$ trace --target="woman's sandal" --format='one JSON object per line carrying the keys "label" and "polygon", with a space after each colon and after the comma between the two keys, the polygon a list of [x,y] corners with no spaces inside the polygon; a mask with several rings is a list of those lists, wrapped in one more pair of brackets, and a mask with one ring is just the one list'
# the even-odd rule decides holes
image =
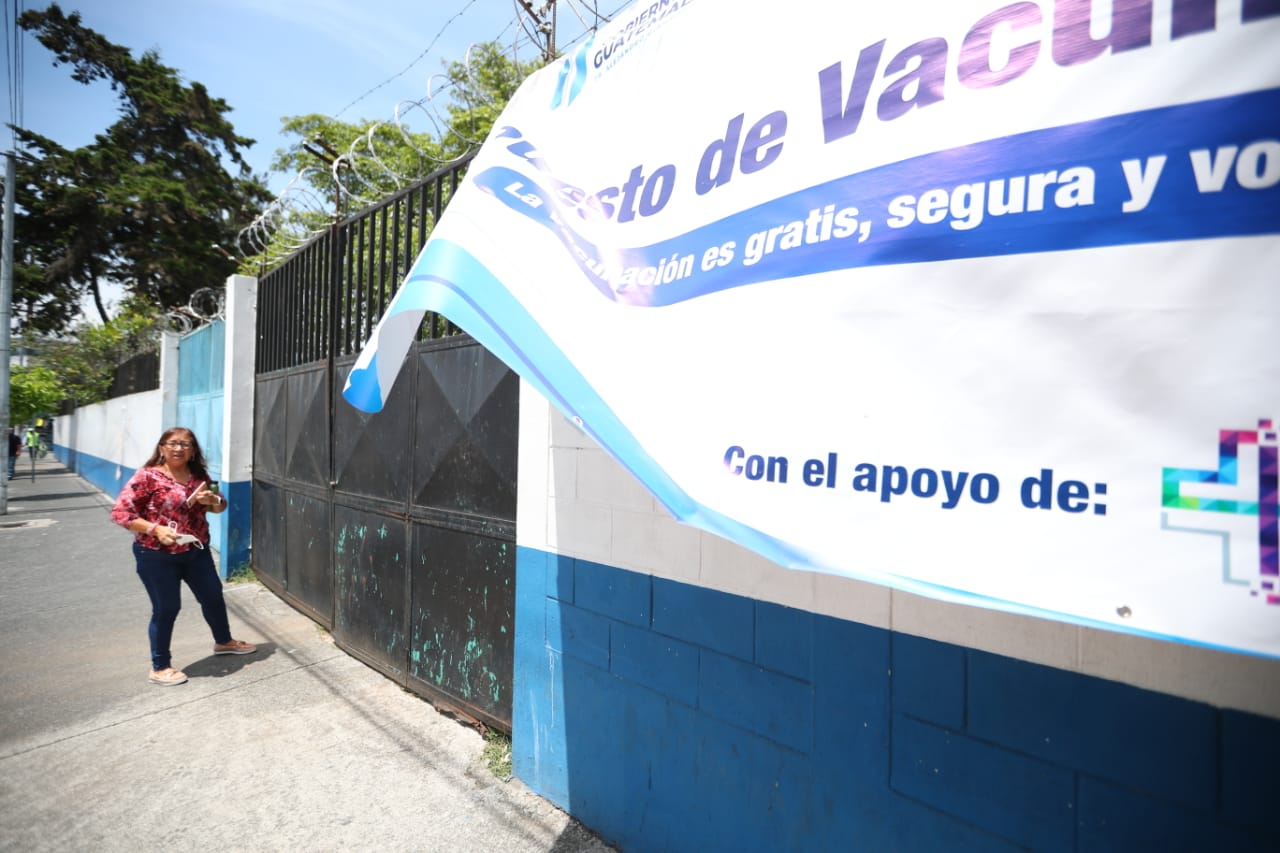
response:
{"label": "woman's sandal", "polygon": [[242,641],[233,639],[226,644],[215,644],[213,649],[215,655],[241,655],[256,653],[257,647],[249,643]]}
{"label": "woman's sandal", "polygon": [[149,681],[154,684],[161,686],[174,686],[187,682],[188,678],[185,673],[171,667],[157,671],[152,671],[149,677]]}

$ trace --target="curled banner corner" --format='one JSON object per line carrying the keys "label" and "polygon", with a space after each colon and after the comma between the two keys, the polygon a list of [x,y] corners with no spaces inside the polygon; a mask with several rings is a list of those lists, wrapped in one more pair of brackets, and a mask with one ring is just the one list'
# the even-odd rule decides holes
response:
{"label": "curled banner corner", "polygon": [[347,379],[342,395],[347,402],[358,410],[371,414],[380,412],[385,404],[378,381],[375,358],[365,368],[353,368]]}

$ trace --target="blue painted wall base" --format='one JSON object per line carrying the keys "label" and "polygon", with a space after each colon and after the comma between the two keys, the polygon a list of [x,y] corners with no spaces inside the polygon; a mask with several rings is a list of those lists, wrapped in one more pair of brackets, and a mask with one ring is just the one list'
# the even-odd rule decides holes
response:
{"label": "blue painted wall base", "polygon": [[228,502],[226,511],[219,515],[210,515],[211,537],[221,556],[223,577],[227,577],[250,564],[252,489],[251,481],[225,482],[221,482],[221,491]]}
{"label": "blue painted wall base", "polygon": [[513,770],[529,786],[626,851],[670,850],[941,851],[1277,851],[1280,847],[1274,804],[1280,800],[1280,722],[1072,673],[522,547],[517,554],[516,648],[513,723]]}

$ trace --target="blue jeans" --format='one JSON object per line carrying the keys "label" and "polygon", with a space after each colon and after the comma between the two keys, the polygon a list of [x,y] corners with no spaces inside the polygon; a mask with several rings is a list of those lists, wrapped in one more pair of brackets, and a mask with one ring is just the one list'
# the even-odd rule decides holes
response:
{"label": "blue jeans", "polygon": [[221,584],[209,550],[193,548],[180,554],[170,554],[141,546],[135,542],[133,548],[138,574],[150,598],[152,609],[149,631],[152,670],[157,671],[171,667],[170,646],[173,628],[181,606],[181,583],[185,582],[195,597],[212,632],[215,643],[224,644],[232,639]]}

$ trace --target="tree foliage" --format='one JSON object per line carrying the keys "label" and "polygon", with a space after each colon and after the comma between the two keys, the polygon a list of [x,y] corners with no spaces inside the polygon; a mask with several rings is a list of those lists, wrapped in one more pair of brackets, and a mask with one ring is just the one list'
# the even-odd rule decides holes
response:
{"label": "tree foliage", "polygon": [[449,97],[445,110],[447,118],[446,129],[440,140],[441,150],[447,160],[455,159],[479,146],[485,139],[524,79],[538,69],[540,63],[514,61],[496,41],[473,46],[468,61],[448,63],[445,75],[448,82],[445,92]]}
{"label": "tree foliage", "polygon": [[52,414],[66,395],[56,371],[44,366],[11,366],[10,371],[10,424],[32,423],[39,416]]}
{"label": "tree foliage", "polygon": [[538,68],[536,63],[514,61],[497,42],[473,46],[466,60],[446,63],[444,72],[434,79],[433,98],[400,104],[398,120],[345,122],[315,113],[283,118],[282,134],[297,137],[289,147],[277,150],[270,170],[295,175],[289,190],[243,235],[238,247],[245,255],[239,271],[255,276],[287,256],[317,232],[427,178],[478,147],[524,78]]}
{"label": "tree foliage", "polygon": [[42,366],[49,369],[57,376],[65,398],[74,399],[77,405],[85,405],[106,400],[117,366],[135,355],[154,350],[160,322],[154,311],[136,295],[125,299],[118,314],[103,325],[83,322],[75,326],[65,336],[45,342],[39,361]]}
{"label": "tree foliage", "polygon": [[378,121],[344,122],[317,113],[283,118],[281,133],[298,137],[298,141],[287,149],[277,150],[272,162],[272,171],[296,173],[306,171],[307,182],[323,201],[327,210],[342,217],[357,212],[360,205],[352,205],[353,198],[377,200],[434,171],[443,161],[439,147],[429,134],[403,131],[396,125]]}
{"label": "tree foliage", "polygon": [[[158,309],[183,304],[195,289],[220,285],[236,264],[220,247],[232,246],[237,233],[271,197],[261,179],[253,176],[242,154],[254,141],[237,135],[226,115],[232,109],[198,82],[185,85],[176,70],[163,64],[155,50],[134,58],[128,49],[83,26],[78,13],[65,14],[55,2],[44,11],[25,11],[17,21],[54,55],[54,65],[69,64],[72,79],[85,84],[105,80],[119,99],[119,119],[83,148],[67,149],[48,137],[23,129],[14,129],[28,156],[19,159],[16,232],[21,236],[20,256],[15,259],[15,317],[27,330],[50,333],[64,331],[76,315],[82,295],[91,295],[103,324],[109,320],[99,283],[111,280]],[[233,176],[223,163],[239,167]]]}
{"label": "tree foliage", "polygon": [[[281,133],[298,137],[295,143],[275,153],[272,171],[305,174],[307,182],[328,209],[343,216],[358,212],[359,207],[350,205],[352,195],[369,204],[427,176],[476,148],[487,136],[497,118],[524,78],[537,69],[537,64],[514,61],[497,42],[473,46],[467,61],[447,62],[437,97],[402,111],[400,123],[367,120],[351,123],[315,114],[284,118]],[[423,121],[432,126],[428,131],[410,131],[406,126]],[[333,163],[337,159],[338,165],[335,182]]]}

